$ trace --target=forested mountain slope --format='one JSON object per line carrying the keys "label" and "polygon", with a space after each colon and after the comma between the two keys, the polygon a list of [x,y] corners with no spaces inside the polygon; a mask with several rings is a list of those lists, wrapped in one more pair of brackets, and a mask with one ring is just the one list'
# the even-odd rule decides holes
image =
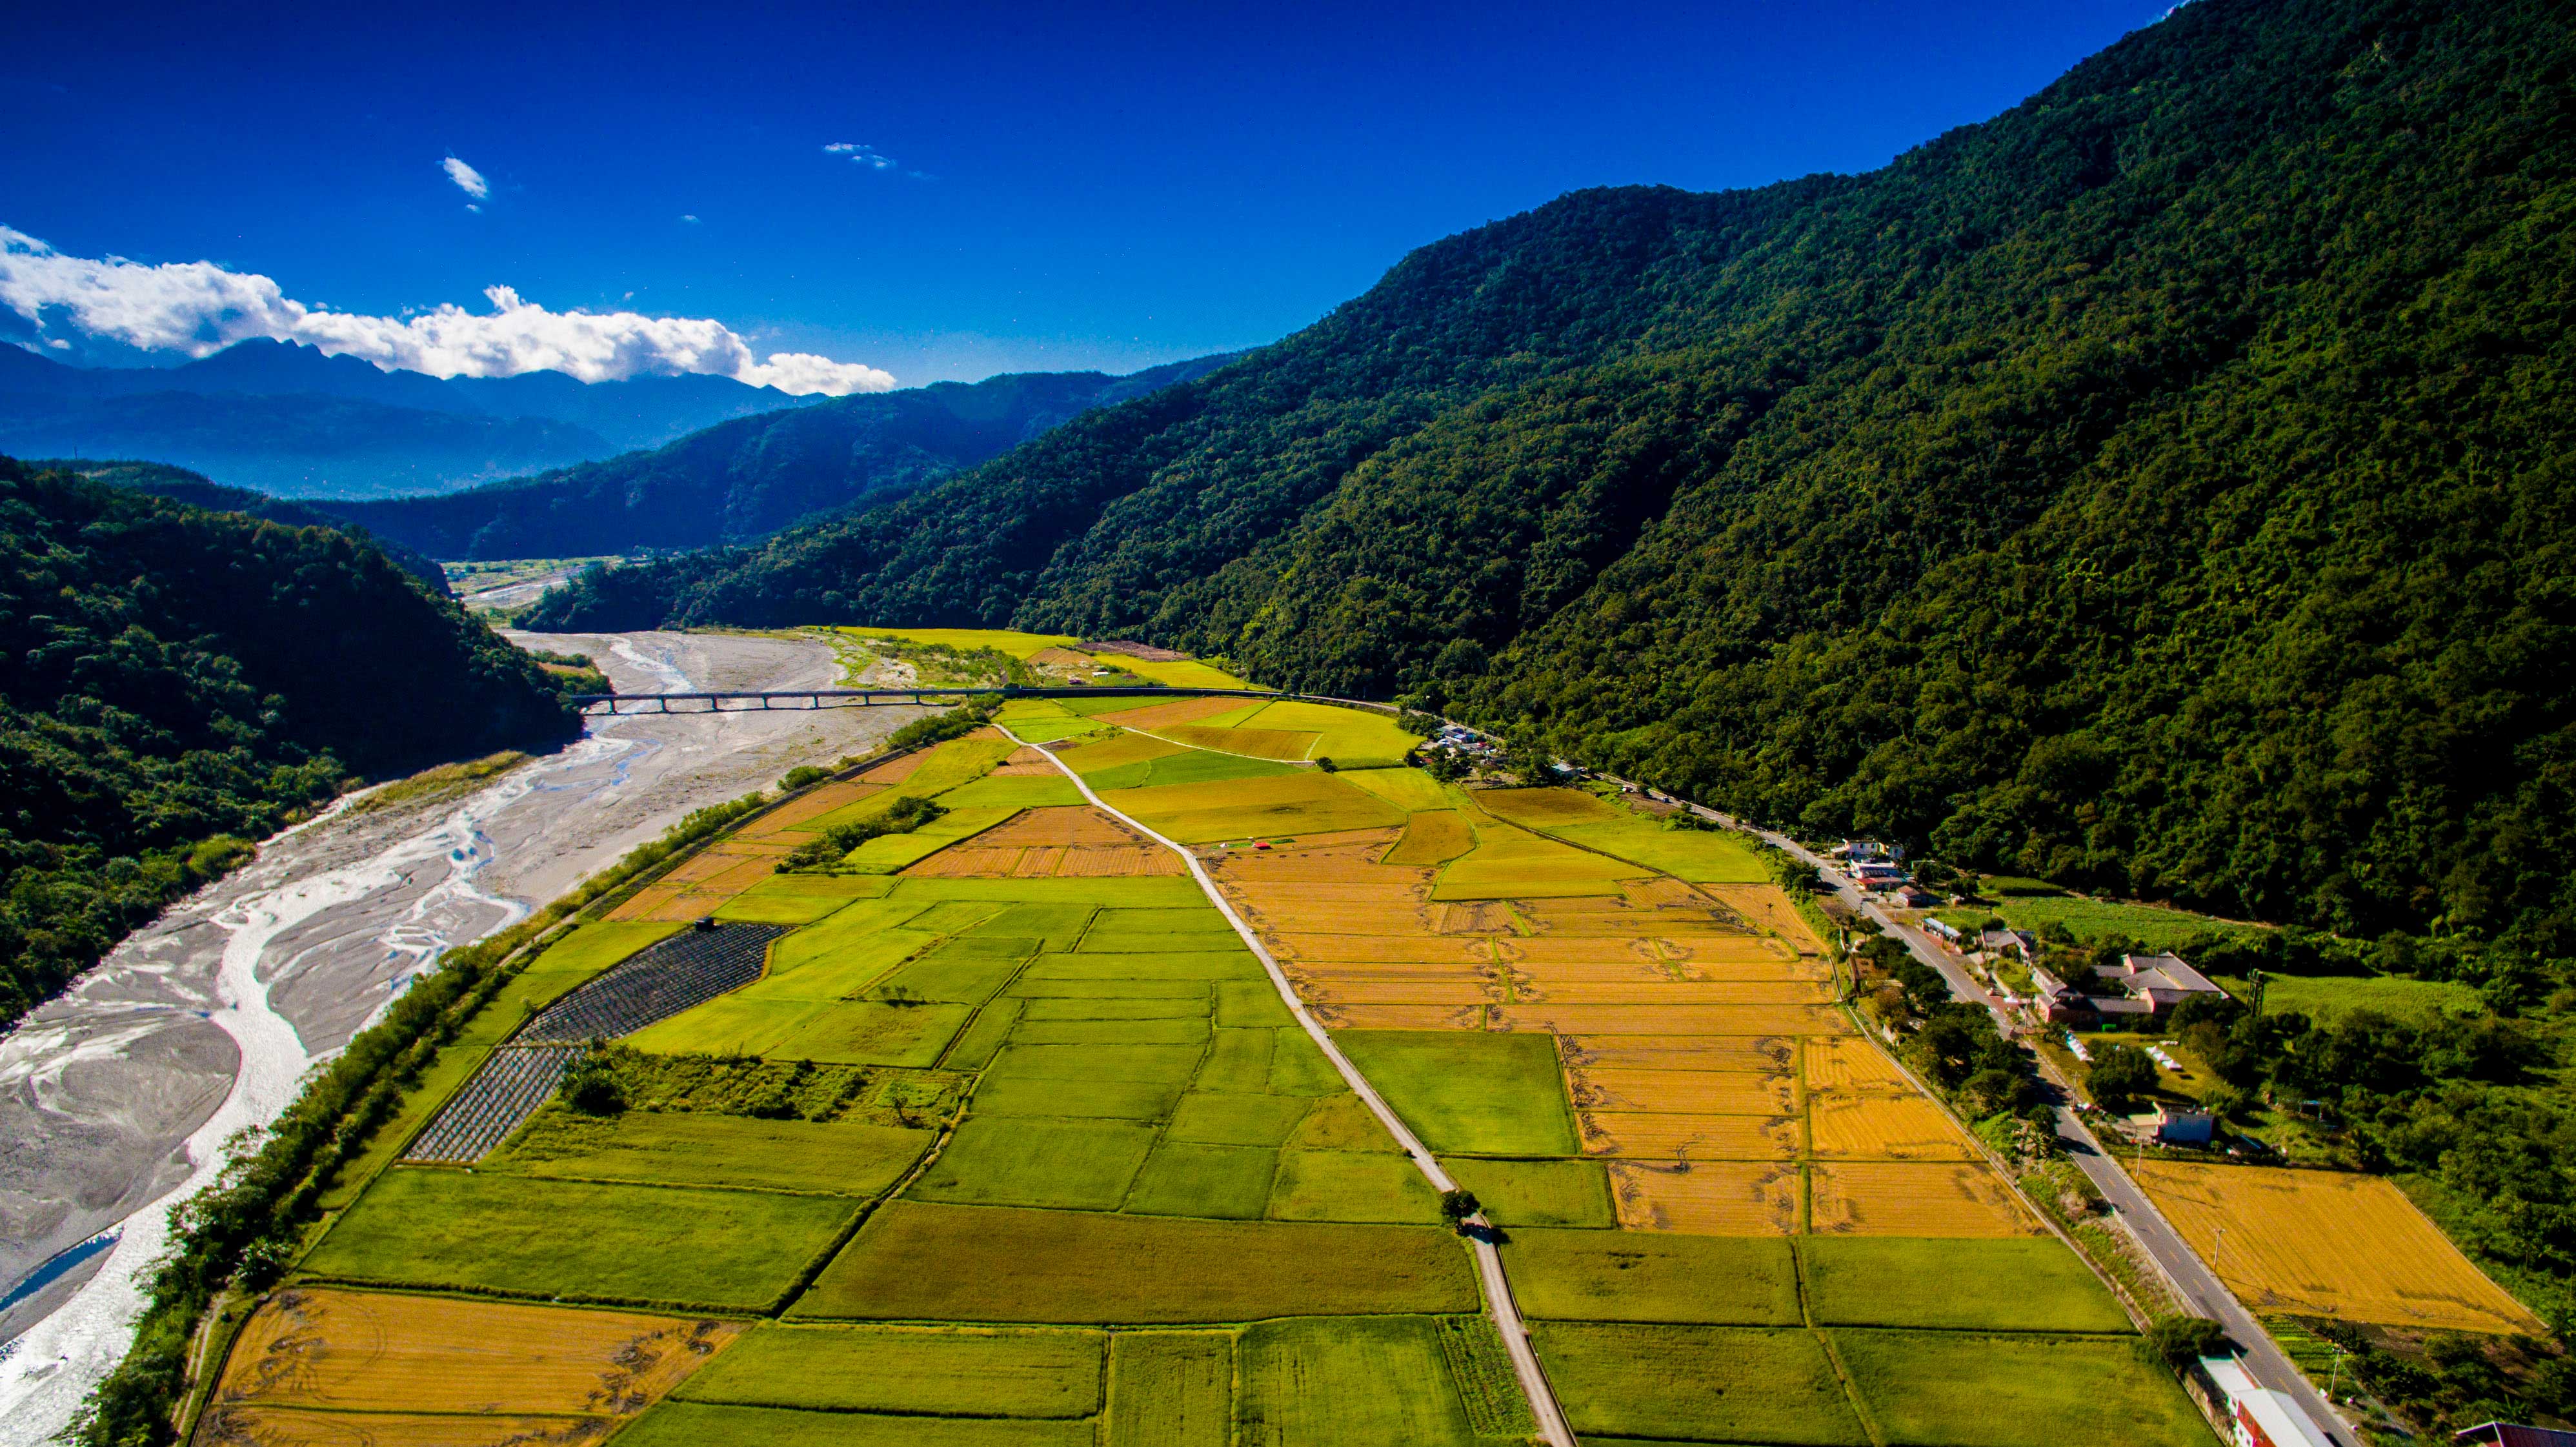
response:
{"label": "forested mountain slope", "polygon": [[[25,459],[26,465],[38,471],[59,470],[74,472],[86,478],[165,497],[184,504],[213,511],[242,513],[256,519],[294,527],[330,527],[348,531],[351,525],[308,504],[270,496],[247,489],[224,486],[191,471],[159,463],[129,460]],[[445,598],[453,592],[440,565],[422,554],[389,541],[367,537],[372,544],[434,594]]]}
{"label": "forested mountain slope", "polygon": [[1277,684],[1423,699],[1758,816],[1928,840],[1954,859],[2357,932],[2473,926],[2576,955],[2576,883],[2555,865],[2571,831],[2571,462],[2576,13],[2534,0],[2200,0],[2104,52],[2003,117],[1946,135],[1874,173],[1707,196],[1651,188],[1588,192],[1423,249],[1321,324],[1196,382],[1082,419],[970,473],[883,508],[781,535],[756,551],[615,572],[547,606],[557,620],[974,623],[1138,636],[1227,656]]}
{"label": "forested mountain slope", "polygon": [[1205,373],[1224,359],[1208,357],[1115,378],[1095,372],[1000,375],[975,384],[941,383],[917,389],[856,396],[719,424],[653,450],[448,495],[325,505],[326,510],[398,543],[450,559],[590,556],[646,548],[699,548],[714,540],[752,542],[808,516],[880,496],[904,494],[981,463],[1093,407],[1108,405]]}
{"label": "forested mountain slope", "polygon": [[432,596],[378,551],[336,531],[259,522],[0,458],[0,883],[0,1021],[11,1020],[55,990],[168,900],[232,862],[244,845],[339,790],[350,774],[383,775],[434,761],[560,741],[578,728],[539,666],[449,601]]}

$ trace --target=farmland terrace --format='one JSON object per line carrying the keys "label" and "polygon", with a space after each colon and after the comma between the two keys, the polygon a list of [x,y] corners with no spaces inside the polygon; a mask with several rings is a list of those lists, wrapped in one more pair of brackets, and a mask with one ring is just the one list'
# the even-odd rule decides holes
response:
{"label": "farmland terrace", "polygon": [[[1290,698],[1110,696],[1013,698],[987,728],[805,788],[644,886],[603,900],[513,979],[424,1072],[280,1285],[241,1314],[196,1440],[869,1444],[1457,1444],[1533,1441],[2206,1444],[2209,1432],[2108,1289],[2034,1216],[1965,1131],[1853,1025],[1820,941],[1739,836],[1683,831],[1572,789],[1464,789],[1403,765],[1414,740],[1383,715]],[[568,1088],[498,1137],[406,1150],[526,1022],[547,1020],[702,916],[777,932],[744,982],[668,1013],[607,1021]],[[1481,1276],[1434,1183],[1472,1190],[1503,1271]],[[848,825],[928,817],[917,829],[874,833],[819,868],[781,872],[785,855]]]}

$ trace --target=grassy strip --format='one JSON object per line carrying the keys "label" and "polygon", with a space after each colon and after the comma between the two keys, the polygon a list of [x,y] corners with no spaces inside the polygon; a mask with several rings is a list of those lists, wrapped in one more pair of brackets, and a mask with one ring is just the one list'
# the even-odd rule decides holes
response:
{"label": "grassy strip", "polygon": [[379,812],[413,803],[470,792],[529,761],[532,756],[520,751],[503,751],[477,759],[432,768],[385,785],[352,802],[346,813],[353,816]]}

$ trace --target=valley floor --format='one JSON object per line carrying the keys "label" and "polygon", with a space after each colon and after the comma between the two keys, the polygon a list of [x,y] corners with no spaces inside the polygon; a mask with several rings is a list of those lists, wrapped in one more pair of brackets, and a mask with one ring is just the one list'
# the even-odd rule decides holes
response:
{"label": "valley floor", "polygon": [[[1300,703],[1012,703],[990,729],[801,792],[634,892],[604,900],[470,1020],[347,1180],[290,1278],[243,1319],[197,1440],[703,1443],[1479,1446],[1533,1438],[1555,1402],[1585,1442],[2206,1443],[2208,1432],[2111,1296],[1841,1010],[1823,950],[1739,839],[1677,832],[1572,790],[1459,790],[1399,764],[1407,740],[1382,717]],[[1438,1178],[1472,1188],[1497,1228],[1517,1317],[1441,1217]],[[584,1032],[618,1037],[577,1066],[582,1093],[551,1102],[518,1082],[567,1067]],[[1320,1047],[1329,1040],[1405,1127],[1393,1132]],[[845,827],[819,871],[777,872],[779,861]],[[1278,983],[1215,901],[1222,898],[1284,974]],[[1547,1380],[1514,1365],[1520,1315]]]}

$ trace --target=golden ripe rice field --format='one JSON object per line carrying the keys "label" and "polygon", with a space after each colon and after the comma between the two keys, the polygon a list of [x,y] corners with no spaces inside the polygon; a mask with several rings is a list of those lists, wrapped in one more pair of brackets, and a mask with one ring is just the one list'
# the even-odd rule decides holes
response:
{"label": "golden ripe rice field", "polygon": [[2381,1177],[2316,1170],[2144,1161],[2132,1172],[2160,1209],[2241,1301],[2262,1312],[2322,1316],[2388,1325],[2488,1333],[2539,1332],[2544,1329],[2533,1314],[2477,1269],[2393,1184]]}
{"label": "golden ripe rice field", "polygon": [[613,1419],[630,1415],[663,1396],[739,1336],[737,1323],[424,1296],[405,1296],[331,1289],[282,1291],[245,1324],[214,1397],[218,1410],[323,1409],[341,1413],[463,1413]]}
{"label": "golden ripe rice field", "polygon": [[1817,1162],[1809,1166],[1811,1231],[1821,1233],[1942,1238],[1988,1238],[2040,1235],[2043,1229],[1989,1165],[1980,1162],[1845,1162]]}
{"label": "golden ripe rice field", "polygon": [[1803,1184],[1799,1167],[1789,1163],[1731,1162],[1660,1162],[1613,1160],[1607,1166],[1618,1220],[1623,1229],[1717,1236],[1790,1235],[1798,1230]]}

